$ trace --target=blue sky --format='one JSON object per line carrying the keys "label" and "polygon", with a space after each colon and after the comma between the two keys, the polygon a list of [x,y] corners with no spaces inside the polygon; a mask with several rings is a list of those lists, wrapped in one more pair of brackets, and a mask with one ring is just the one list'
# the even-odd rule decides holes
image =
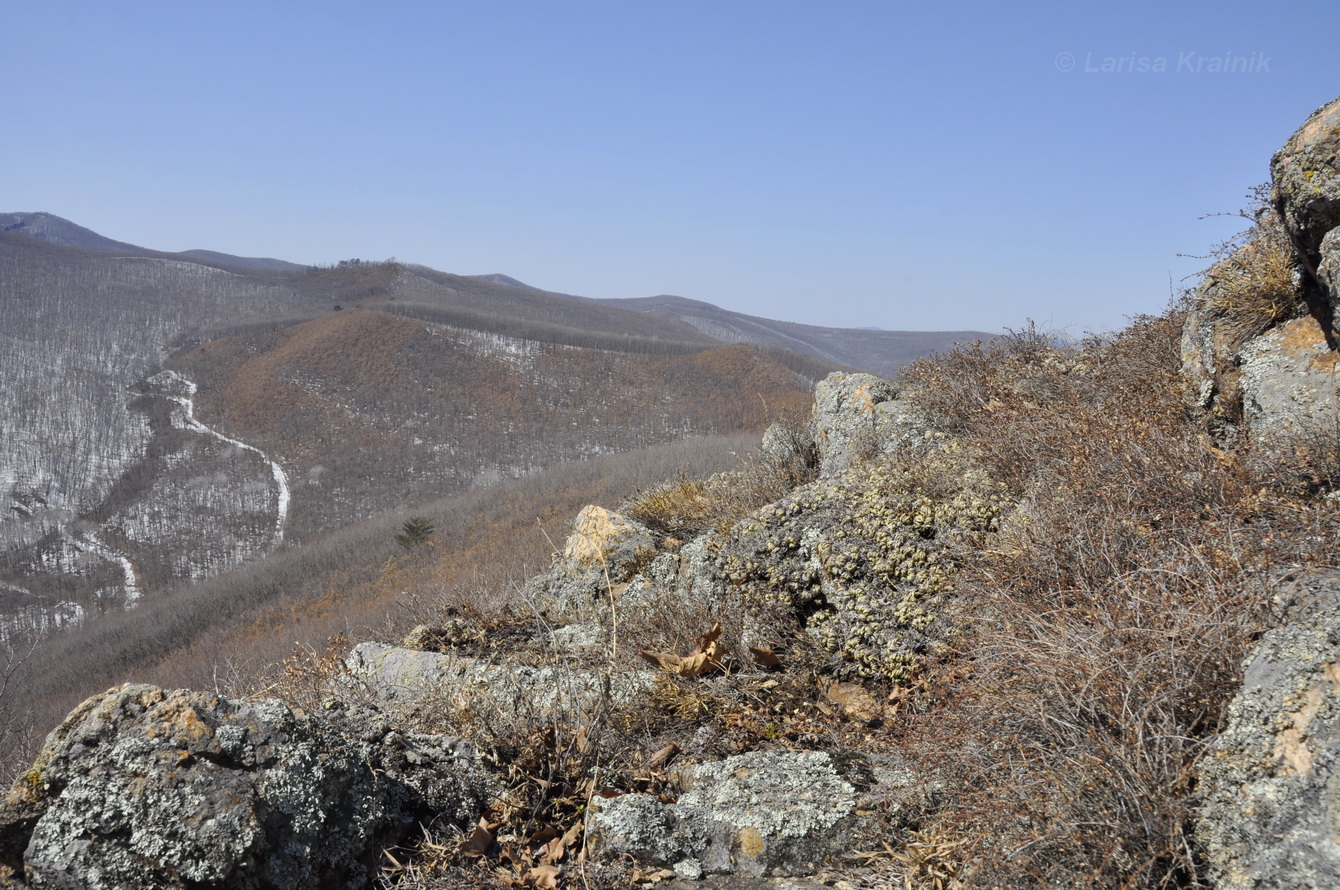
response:
{"label": "blue sky", "polygon": [[[503,272],[544,288],[602,298],[675,293],[758,315],[821,325],[997,330],[1033,320],[1074,333],[1120,326],[1129,315],[1162,310],[1174,282],[1203,265],[1177,254],[1201,252],[1240,228],[1232,219],[1197,217],[1238,208],[1250,187],[1267,179],[1269,157],[1314,108],[1340,94],[1340,5],[1331,0],[1281,2],[965,3],[620,0],[616,2],[136,2],[10,3],[0,35],[7,84],[0,96],[0,211],[50,211],[114,238],[165,250],[203,248],[311,263],[390,256],[464,274]],[[1225,56],[1244,60],[1236,73],[1214,70]]]}

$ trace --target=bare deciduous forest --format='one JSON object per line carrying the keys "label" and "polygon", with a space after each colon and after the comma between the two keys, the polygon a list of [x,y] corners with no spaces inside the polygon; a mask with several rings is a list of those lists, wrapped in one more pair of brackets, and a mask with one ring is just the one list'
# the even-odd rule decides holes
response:
{"label": "bare deciduous forest", "polygon": [[[49,215],[13,215],[0,237],[0,303],[7,314],[0,360],[10,385],[0,392],[0,486],[9,504],[0,521],[0,719],[10,766],[81,697],[132,677],[197,687],[283,659],[295,644],[316,645],[338,630],[393,624],[406,596],[501,588],[548,558],[543,531],[561,539],[563,523],[587,501],[622,498],[677,473],[705,474],[729,466],[754,444],[764,425],[807,411],[812,383],[835,367],[834,331],[817,347],[768,336],[749,346],[747,329],[705,325],[660,302],[622,306],[547,292],[498,276],[459,276],[401,263],[350,261],[312,268],[201,251],[170,255],[115,242]],[[409,513],[431,517],[438,530],[429,546],[407,553],[394,546],[395,530]]]}

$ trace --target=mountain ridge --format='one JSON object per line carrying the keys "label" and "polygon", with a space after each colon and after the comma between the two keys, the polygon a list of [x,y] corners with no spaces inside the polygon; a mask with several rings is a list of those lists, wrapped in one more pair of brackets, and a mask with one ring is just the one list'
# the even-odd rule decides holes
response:
{"label": "mountain ridge", "polygon": [[[424,266],[393,263],[364,263],[357,268],[368,269],[391,265],[412,270],[460,292],[464,282],[500,289],[489,296],[514,304],[506,292],[578,301],[654,315],[681,329],[677,339],[685,339],[686,327],[720,343],[744,343],[799,352],[851,368],[889,376],[902,365],[919,356],[947,349],[958,343],[990,339],[993,333],[973,330],[917,331],[824,327],[762,317],[727,309],[706,301],[674,295],[621,298],[597,298],[568,294],[541,288],[500,272],[465,276],[441,271]],[[313,268],[274,258],[244,257],[198,248],[177,253],[162,252],[114,240],[48,212],[0,212],[0,228],[53,243],[103,252],[120,252],[200,262],[217,267],[261,273],[300,273]]]}

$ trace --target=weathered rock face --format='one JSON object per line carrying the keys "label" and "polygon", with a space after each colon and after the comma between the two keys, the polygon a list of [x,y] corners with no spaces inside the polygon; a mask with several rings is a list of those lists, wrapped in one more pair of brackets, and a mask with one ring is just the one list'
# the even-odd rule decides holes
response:
{"label": "weathered rock face", "polygon": [[649,671],[620,672],[611,679],[608,689],[603,675],[597,671],[559,665],[532,666],[514,663],[496,663],[461,655],[410,650],[369,642],[356,645],[345,661],[351,677],[362,685],[378,707],[405,724],[429,727],[454,713],[474,713],[482,718],[510,725],[533,722],[539,725],[558,714],[579,716],[601,707],[607,694],[617,706],[648,687],[656,677]]}
{"label": "weathered rock face", "polygon": [[1315,320],[1309,316],[1290,321],[1251,341],[1242,349],[1239,361],[1244,420],[1252,435],[1254,447],[1264,451],[1280,453],[1286,457],[1296,457],[1329,433],[1334,437],[1340,412],[1340,401],[1337,397],[1337,354],[1327,345]]}
{"label": "weathered rock face", "polygon": [[1335,331],[1335,310],[1340,301],[1340,133],[1340,102],[1339,98],[1315,112],[1275,155],[1271,163],[1273,213],[1261,218],[1276,221],[1258,231],[1264,233],[1210,269],[1195,296],[1182,338],[1183,370],[1189,381],[1188,404],[1204,412],[1211,432],[1232,444],[1241,430],[1252,443],[1287,453],[1317,428],[1334,424],[1335,363],[1326,356],[1340,347]]}
{"label": "weathered rock face", "polygon": [[1320,266],[1323,241],[1328,233],[1340,225],[1340,97],[1316,110],[1272,158],[1271,171],[1273,186],[1272,199],[1303,258],[1314,270]]}
{"label": "weathered rock face", "polygon": [[1205,847],[1217,886],[1223,889],[1340,887],[1340,700],[1340,571],[1306,574],[1285,590],[1287,624],[1267,632],[1246,664],[1244,684],[1231,706],[1228,725],[1205,759],[1201,777],[1205,802],[1197,833]]}
{"label": "weathered rock face", "polygon": [[790,609],[835,657],[836,674],[903,683],[913,675],[924,652],[953,628],[941,619],[955,566],[953,547],[967,535],[990,530],[1008,502],[1006,492],[953,447],[945,447],[922,465],[932,478],[918,478],[889,464],[858,467],[804,486],[740,522],[723,539],[712,544],[713,573],[728,592],[734,590],[751,607]]}
{"label": "weathered rock face", "polygon": [[239,703],[203,693],[128,684],[87,700],[49,736],[33,768],[0,805],[0,859],[35,887],[123,888],[225,886],[230,888],[353,887],[365,885],[385,843],[394,842],[408,820],[438,807],[464,822],[477,815],[482,784],[463,755],[442,740],[398,738],[396,745],[374,747],[275,701]]}
{"label": "weathered rock face", "polygon": [[833,373],[816,385],[814,406],[810,424],[821,476],[831,476],[844,470],[854,461],[921,441],[929,435],[930,426],[922,413],[910,402],[900,399],[898,390],[891,381],[868,374]]}
{"label": "weathered rock face", "polygon": [[618,513],[592,505],[584,508],[576,518],[562,553],[556,556],[549,570],[530,579],[526,586],[527,592],[560,615],[577,616],[588,614],[593,604],[608,601],[609,586],[625,584],[656,555],[656,538],[650,529]]}
{"label": "weathered rock face", "polygon": [[609,858],[627,855],[644,864],[670,867],[683,877],[732,873],[753,876],[807,875],[819,870],[827,858],[847,848],[857,817],[857,791],[826,752],[775,753],[755,752],[686,769],[684,779],[689,788],[673,805],[665,805],[652,795],[630,794],[606,800],[595,798],[587,826],[589,848],[595,856]]}

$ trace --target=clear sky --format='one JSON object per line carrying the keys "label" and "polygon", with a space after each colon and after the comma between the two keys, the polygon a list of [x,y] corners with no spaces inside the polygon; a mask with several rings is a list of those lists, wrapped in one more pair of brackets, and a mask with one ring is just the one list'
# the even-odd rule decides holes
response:
{"label": "clear sky", "polygon": [[1033,320],[1076,333],[1120,326],[1128,315],[1162,310],[1174,282],[1203,265],[1178,253],[1199,253],[1240,228],[1234,220],[1198,216],[1240,208],[1250,187],[1267,179],[1269,157],[1313,109],[1340,94],[1340,4],[1332,0],[999,3],[835,0],[676,0],[431,2],[45,1],[6,4],[0,42],[6,77],[0,104],[0,211],[50,211],[113,238],[167,251],[200,248],[313,263],[393,257],[463,274],[502,272],[543,288],[601,298],[677,294],[768,317],[832,326],[997,330]]}

